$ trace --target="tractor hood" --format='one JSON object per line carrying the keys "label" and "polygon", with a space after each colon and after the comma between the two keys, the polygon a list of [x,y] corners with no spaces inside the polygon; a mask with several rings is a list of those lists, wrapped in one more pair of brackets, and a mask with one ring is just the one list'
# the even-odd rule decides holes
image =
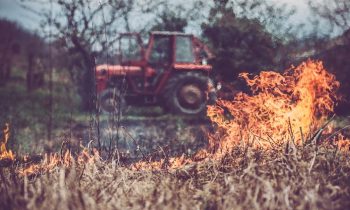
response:
{"label": "tractor hood", "polygon": [[97,65],[96,68],[96,74],[98,77],[101,76],[122,76],[126,75],[131,76],[141,76],[143,75],[147,77],[151,77],[155,75],[157,73],[156,72],[153,68],[149,67],[143,68],[139,66],[113,65],[107,64],[103,64],[101,65]]}
{"label": "tractor hood", "polygon": [[141,75],[142,73],[142,68],[139,66],[129,66],[115,65],[103,64],[101,65],[97,65],[96,68],[96,75],[107,75],[111,76],[116,75],[114,76],[133,75]]}

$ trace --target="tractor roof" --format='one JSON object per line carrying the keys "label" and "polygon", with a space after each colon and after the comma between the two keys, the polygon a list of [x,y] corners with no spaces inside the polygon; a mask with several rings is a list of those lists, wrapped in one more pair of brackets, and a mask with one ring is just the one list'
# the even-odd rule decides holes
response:
{"label": "tractor roof", "polygon": [[192,34],[185,33],[181,32],[165,31],[152,31],[151,34],[156,35],[178,35],[187,36],[191,36]]}

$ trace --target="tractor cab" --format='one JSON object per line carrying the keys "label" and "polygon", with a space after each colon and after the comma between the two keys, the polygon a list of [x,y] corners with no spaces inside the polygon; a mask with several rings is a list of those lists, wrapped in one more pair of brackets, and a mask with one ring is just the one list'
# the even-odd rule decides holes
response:
{"label": "tractor cab", "polygon": [[[124,33],[119,36],[119,47],[118,60],[121,65],[112,65],[107,68],[115,71],[108,71],[111,77],[120,75],[131,76],[134,78],[133,88],[137,89],[140,91],[156,91],[158,94],[161,88],[158,86],[162,80],[168,78],[172,69],[185,70],[189,69],[194,70],[203,70],[207,71],[211,69],[211,66],[207,64],[207,60],[212,56],[209,50],[196,38],[192,35],[178,32],[151,32],[148,44],[143,46],[139,33]],[[97,68],[106,70],[107,66],[106,65],[102,65]],[[137,80],[135,82],[136,77],[140,77]]]}

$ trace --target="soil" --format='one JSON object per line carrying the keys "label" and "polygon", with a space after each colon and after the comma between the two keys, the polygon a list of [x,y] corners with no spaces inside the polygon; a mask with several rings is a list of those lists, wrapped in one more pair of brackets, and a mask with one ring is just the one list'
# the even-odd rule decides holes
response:
{"label": "soil", "polygon": [[192,118],[169,115],[161,115],[156,117],[149,117],[149,116],[133,118],[126,118],[122,119],[118,122],[117,120],[103,118],[92,126],[85,124],[76,124],[73,129],[73,133],[74,139],[80,140],[87,147],[91,144],[101,148],[102,154],[106,155],[110,151],[116,149],[124,157],[134,159],[138,159],[153,156],[159,158],[166,156],[191,155],[200,149],[206,147],[208,143],[208,133],[213,130],[209,119],[203,118]]}

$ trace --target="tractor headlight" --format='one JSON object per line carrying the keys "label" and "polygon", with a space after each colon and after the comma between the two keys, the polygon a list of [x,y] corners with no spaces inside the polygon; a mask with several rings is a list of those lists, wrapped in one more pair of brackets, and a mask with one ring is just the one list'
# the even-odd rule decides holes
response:
{"label": "tractor headlight", "polygon": [[220,90],[222,87],[222,85],[219,81],[216,86],[216,90]]}

